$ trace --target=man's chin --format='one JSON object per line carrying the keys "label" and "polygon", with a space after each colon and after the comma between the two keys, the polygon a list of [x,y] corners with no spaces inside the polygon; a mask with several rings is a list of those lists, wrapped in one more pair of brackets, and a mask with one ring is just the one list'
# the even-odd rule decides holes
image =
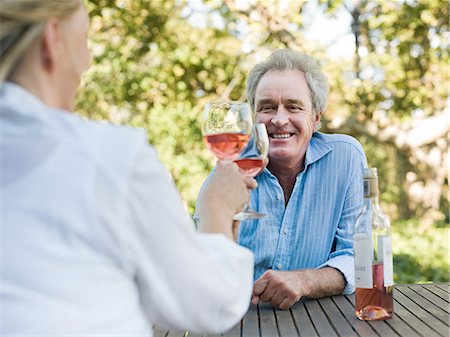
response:
{"label": "man's chin", "polygon": [[269,160],[272,161],[276,162],[277,161],[284,160],[288,159],[292,157],[292,153],[291,153],[286,149],[271,149],[270,153],[269,154]]}

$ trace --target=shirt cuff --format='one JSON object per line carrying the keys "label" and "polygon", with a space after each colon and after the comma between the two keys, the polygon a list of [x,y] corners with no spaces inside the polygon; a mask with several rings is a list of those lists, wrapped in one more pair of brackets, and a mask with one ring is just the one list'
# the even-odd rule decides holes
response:
{"label": "shirt cuff", "polygon": [[340,271],[343,275],[346,281],[346,285],[343,292],[344,295],[352,294],[355,290],[355,285],[354,262],[354,257],[346,255],[341,255],[333,258],[327,261],[316,269],[319,269],[325,267],[331,267],[336,269]]}

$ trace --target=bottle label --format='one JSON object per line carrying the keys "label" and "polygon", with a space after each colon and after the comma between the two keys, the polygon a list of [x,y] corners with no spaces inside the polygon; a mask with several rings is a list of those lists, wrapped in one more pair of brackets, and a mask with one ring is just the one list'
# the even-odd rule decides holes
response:
{"label": "bottle label", "polygon": [[393,278],[393,260],[392,245],[392,241],[391,237],[384,236],[382,242],[383,240],[383,253],[384,285],[385,287],[394,285]]}
{"label": "bottle label", "polygon": [[378,197],[378,181],[377,177],[364,177],[363,182],[363,187],[364,197],[367,198]]}
{"label": "bottle label", "polygon": [[364,179],[363,182],[363,186],[364,196],[369,196],[371,194],[370,191],[370,183],[369,179]]}
{"label": "bottle label", "polygon": [[355,234],[354,237],[355,264],[355,286],[358,288],[366,288],[370,289],[373,288],[372,263],[373,254],[372,239],[370,235],[366,234]]}

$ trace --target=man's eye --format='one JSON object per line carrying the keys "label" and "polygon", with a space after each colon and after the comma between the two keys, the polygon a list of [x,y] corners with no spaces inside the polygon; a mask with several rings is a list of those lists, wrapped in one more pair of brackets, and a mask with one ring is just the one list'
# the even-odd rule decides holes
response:
{"label": "man's eye", "polygon": [[263,107],[262,105],[258,111],[261,112],[268,112],[273,111],[274,107],[269,105],[263,105]]}
{"label": "man's eye", "polygon": [[288,108],[288,110],[293,111],[301,111],[304,109],[300,107],[301,106],[293,105],[289,105]]}

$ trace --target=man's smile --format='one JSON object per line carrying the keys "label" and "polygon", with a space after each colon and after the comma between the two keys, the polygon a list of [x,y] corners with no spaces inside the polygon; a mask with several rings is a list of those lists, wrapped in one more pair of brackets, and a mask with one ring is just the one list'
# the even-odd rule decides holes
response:
{"label": "man's smile", "polygon": [[291,137],[295,134],[293,133],[269,133],[269,137],[271,138],[278,139],[286,139]]}

